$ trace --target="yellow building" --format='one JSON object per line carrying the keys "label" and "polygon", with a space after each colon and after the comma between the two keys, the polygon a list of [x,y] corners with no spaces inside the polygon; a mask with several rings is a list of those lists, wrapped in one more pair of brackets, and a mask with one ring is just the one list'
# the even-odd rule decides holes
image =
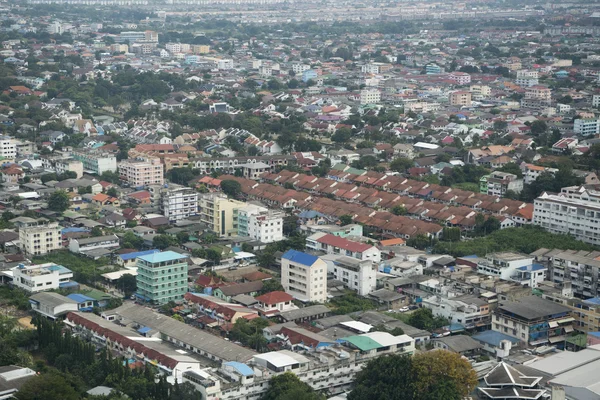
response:
{"label": "yellow building", "polygon": [[192,52],[195,54],[205,54],[210,52],[210,46],[208,45],[192,45]]}
{"label": "yellow building", "polygon": [[201,220],[204,223],[214,232],[221,237],[227,237],[237,235],[238,228],[237,223],[237,209],[247,206],[245,202],[229,199],[225,194],[219,193],[208,193],[203,195],[199,199],[199,204]]}

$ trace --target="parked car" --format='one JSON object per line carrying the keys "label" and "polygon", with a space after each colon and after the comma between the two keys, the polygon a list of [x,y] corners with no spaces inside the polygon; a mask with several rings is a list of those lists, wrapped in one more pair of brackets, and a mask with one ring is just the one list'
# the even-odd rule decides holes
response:
{"label": "parked car", "polygon": [[399,312],[406,312],[410,310],[411,309],[407,306],[403,307],[402,306],[399,310]]}

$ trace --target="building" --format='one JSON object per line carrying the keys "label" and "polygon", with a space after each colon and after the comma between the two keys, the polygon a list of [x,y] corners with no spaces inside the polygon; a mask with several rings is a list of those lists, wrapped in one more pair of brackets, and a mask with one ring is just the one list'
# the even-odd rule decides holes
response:
{"label": "building", "polygon": [[120,246],[119,242],[119,238],[115,234],[111,235],[101,236],[96,237],[84,238],[72,238],[69,242],[69,250],[74,253],[85,253],[89,252],[93,250],[102,249],[115,249]]}
{"label": "building", "polygon": [[539,85],[534,85],[526,89],[525,95],[525,99],[529,99],[534,100],[550,103],[551,101],[551,89],[545,86]]}
{"label": "building", "polygon": [[385,72],[389,71],[394,68],[391,64],[387,63],[375,62],[371,62],[373,63],[366,64],[361,66],[361,72],[368,74],[381,74]]}
{"label": "building", "polygon": [[433,340],[434,348],[454,352],[466,357],[472,357],[478,355],[484,347],[479,342],[466,335],[456,335],[452,336],[444,337]]}
{"label": "building", "polygon": [[563,349],[567,335],[574,330],[573,326],[574,318],[570,316],[570,309],[560,304],[534,296],[527,296],[515,301],[500,303],[493,313],[492,324],[492,330],[514,337],[530,346],[553,345]]}
{"label": "building", "polygon": [[327,270],[329,278],[343,282],[344,286],[349,289],[356,291],[360,296],[366,296],[376,289],[377,266],[372,260],[360,260],[355,258],[344,256],[328,255],[321,258],[327,263]]}
{"label": "building", "polygon": [[379,249],[372,245],[351,240],[327,233],[320,232],[309,236],[306,240],[306,247],[311,250],[316,251],[321,251],[327,254],[342,255],[359,259],[360,260],[370,260],[376,263],[381,262],[381,253]]}
{"label": "building", "polygon": [[425,70],[427,75],[440,74],[444,72],[444,69],[439,66],[435,64],[428,64],[427,66],[426,64]]}
{"label": "building", "polygon": [[[234,236],[238,234],[238,209],[245,207],[246,203],[238,200],[230,199],[223,193],[207,193],[200,195],[199,200],[200,216],[201,222],[205,223],[211,231],[222,237]],[[250,219],[245,219],[244,222],[247,223]],[[243,228],[245,232],[247,224]]]}
{"label": "building", "polygon": [[[501,400],[516,399],[536,399],[549,398],[545,389],[540,388],[543,383],[543,374],[539,374],[523,373],[516,368],[502,361],[498,364],[488,373],[484,377],[485,385],[478,386],[478,392],[482,395],[476,397],[481,398]],[[563,391],[562,397],[556,397],[553,393],[550,398],[553,400],[565,399]]]}
{"label": "building", "polygon": [[468,329],[479,328],[489,326],[490,320],[490,306],[486,301],[472,295],[466,295],[449,298],[441,295],[437,295],[423,298],[423,306],[432,310],[433,315],[439,315],[444,317],[454,324],[460,324]]}
{"label": "building", "polygon": [[585,253],[586,252],[577,253],[566,251],[561,251],[550,256],[549,263],[549,280],[564,287],[569,286],[572,291],[573,295],[584,298],[600,297],[599,277],[600,271],[600,261],[595,252]]}
{"label": "building", "polygon": [[539,76],[538,71],[534,70],[518,70],[515,83],[519,86],[524,87],[530,87],[535,86],[539,84]]}
{"label": "building", "polygon": [[325,302],[327,298],[327,263],[318,257],[294,250],[289,250],[282,255],[281,264],[281,282],[285,292],[304,302]]}
{"label": "building", "polygon": [[163,175],[164,167],[159,158],[139,158],[131,160],[131,159],[120,161],[118,164],[118,171],[120,179],[128,183],[133,187],[137,188],[149,185],[164,185],[164,179]]}
{"label": "building", "polygon": [[490,86],[477,84],[475,85],[471,85],[469,90],[472,94],[472,99],[476,100],[480,100],[488,97],[491,96],[491,90]]}
{"label": "building", "polygon": [[523,171],[523,184],[530,184],[534,182],[543,172],[548,172],[554,174],[559,170],[555,168],[551,168],[530,164],[524,164],[521,168]]}
{"label": "building", "polygon": [[15,399],[15,395],[24,384],[29,380],[39,375],[37,372],[29,368],[21,367],[13,365],[8,365],[0,367],[0,400]]}
{"label": "building", "polygon": [[62,240],[61,229],[58,223],[54,222],[43,223],[26,226],[19,228],[19,237],[20,247],[24,254],[29,255],[43,255],[62,248]]}
{"label": "building", "polygon": [[140,256],[137,260],[137,290],[136,295],[140,300],[148,302],[154,305],[161,305],[171,301],[181,301],[188,290],[187,277],[188,270],[187,257],[181,254],[171,251],[167,251]]}
{"label": "building", "polygon": [[593,95],[592,102],[592,106],[596,108],[600,107],[600,95]]}
{"label": "building", "polygon": [[481,193],[500,197],[504,197],[508,191],[519,194],[523,189],[524,181],[514,174],[498,171],[493,171],[490,175],[486,175],[480,178],[480,189]]}
{"label": "building", "polygon": [[600,119],[574,119],[574,133],[584,136],[596,135],[596,134],[600,133]]}
{"label": "building", "polygon": [[600,245],[600,233],[598,230],[598,222],[600,219],[600,192],[587,189],[583,187],[568,187],[562,189],[560,194],[552,194],[544,193],[534,200],[534,204],[533,223],[541,226],[553,233],[569,234],[573,236],[577,239],[595,245]]}
{"label": "building", "polygon": [[472,96],[471,92],[465,91],[456,91],[451,93],[450,92],[449,101],[450,105],[454,106],[465,107],[470,107],[472,103]]}
{"label": "building", "polygon": [[33,311],[47,318],[56,319],[70,312],[78,311],[78,302],[69,298],[56,293],[50,292],[46,293],[42,292],[30,296],[29,301]]}
{"label": "building", "polygon": [[240,236],[245,236],[264,243],[269,243],[283,240],[283,220],[285,216],[284,212],[270,210],[264,207],[252,205],[248,205],[237,209],[237,226],[238,230],[237,234]]}
{"label": "building", "polygon": [[192,188],[174,184],[170,184],[159,188],[159,196],[160,194],[159,206],[160,212],[171,222],[175,222],[198,214],[198,199],[199,193]]}
{"label": "building", "polygon": [[280,291],[273,291],[260,296],[256,297],[256,300],[260,303],[255,307],[260,311],[262,315],[269,316],[275,314],[292,310],[297,309],[297,308],[293,303],[293,296],[287,293]]}
{"label": "building", "polygon": [[50,290],[56,290],[65,287],[70,286],[73,275],[72,271],[62,266],[52,263],[26,266],[21,264],[11,270],[13,273],[13,285],[31,293],[35,293]]}
{"label": "building", "polygon": [[296,74],[294,75],[299,75],[303,73],[305,71],[310,69],[310,65],[299,63],[293,63],[292,66],[292,71]]}
{"label": "building", "polygon": [[471,83],[471,77],[468,73],[456,71],[454,72],[453,72],[448,75],[448,79],[455,82],[455,84],[460,85],[466,85],[470,83]]}
{"label": "building", "polygon": [[375,89],[364,89],[360,91],[360,102],[362,105],[371,104],[376,104],[380,103],[381,99],[381,94],[379,90]]}
{"label": "building", "polygon": [[500,253],[493,253],[486,255],[486,258],[479,261],[477,265],[477,271],[479,274],[497,277],[504,280],[515,281],[525,286],[534,288],[546,278],[546,269],[542,265],[533,263],[534,259],[533,256],[509,252],[504,252]]}
{"label": "building", "polygon": [[105,172],[117,172],[117,163],[116,156],[108,153],[97,151],[87,150],[89,151],[74,151],[71,156],[75,159],[83,163],[83,167],[85,172],[101,175]]}
{"label": "building", "polygon": [[0,136],[0,156],[6,159],[13,160],[17,155],[17,148],[16,143],[17,141],[13,138],[9,136]]}

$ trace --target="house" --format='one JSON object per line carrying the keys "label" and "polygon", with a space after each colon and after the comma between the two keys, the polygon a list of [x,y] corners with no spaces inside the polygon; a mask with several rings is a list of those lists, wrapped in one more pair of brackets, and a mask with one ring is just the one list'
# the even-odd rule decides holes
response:
{"label": "house", "polygon": [[226,286],[219,287],[213,292],[215,297],[230,302],[234,296],[238,295],[243,294],[254,296],[262,289],[263,285],[263,281],[257,281],[253,282],[248,282]]}
{"label": "house", "polygon": [[116,207],[120,206],[120,204],[119,199],[111,196],[109,196],[103,193],[99,193],[92,197],[92,203],[97,204],[102,206],[107,205],[111,205]]}
{"label": "house", "polygon": [[57,293],[49,292],[41,292],[30,296],[29,301],[33,311],[49,319],[56,319],[72,311],[78,311],[78,303],[74,300]]}
{"label": "house", "polygon": [[361,260],[370,260],[377,263],[381,261],[381,251],[372,245],[343,238],[330,234],[319,232],[307,237],[306,242],[307,248],[316,251],[322,251],[328,254],[332,254],[343,255]]}
{"label": "house", "polygon": [[453,336],[449,336],[436,339],[433,340],[434,348],[439,349],[446,350],[460,354],[461,356],[470,357],[479,354],[483,346],[477,341],[466,335],[457,335]]}
{"label": "house", "polygon": [[92,250],[101,249],[111,250],[120,247],[119,240],[116,235],[105,235],[107,236],[91,237],[92,238],[71,239],[69,243],[69,250],[74,253],[84,253],[92,251]]}
{"label": "house", "polygon": [[270,316],[277,313],[292,310],[298,308],[292,303],[294,297],[282,291],[273,291],[275,292],[270,292],[255,298],[259,302],[256,308],[260,310],[261,314],[266,316]]}
{"label": "house", "polygon": [[21,367],[13,365],[9,365],[0,367],[0,399],[12,399],[21,387],[29,380],[37,376],[37,372],[29,368]]}

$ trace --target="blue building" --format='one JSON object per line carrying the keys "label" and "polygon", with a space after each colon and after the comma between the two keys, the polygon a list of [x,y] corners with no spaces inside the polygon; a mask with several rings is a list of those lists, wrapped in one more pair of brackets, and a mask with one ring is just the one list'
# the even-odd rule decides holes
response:
{"label": "blue building", "polygon": [[444,69],[439,66],[435,64],[428,64],[427,66],[426,64],[425,70],[427,75],[436,74],[440,74],[444,72]]}
{"label": "blue building", "polygon": [[317,77],[318,76],[316,71],[312,69],[311,69],[304,71],[302,74],[302,81],[306,83],[308,80],[312,79],[316,79]]}

